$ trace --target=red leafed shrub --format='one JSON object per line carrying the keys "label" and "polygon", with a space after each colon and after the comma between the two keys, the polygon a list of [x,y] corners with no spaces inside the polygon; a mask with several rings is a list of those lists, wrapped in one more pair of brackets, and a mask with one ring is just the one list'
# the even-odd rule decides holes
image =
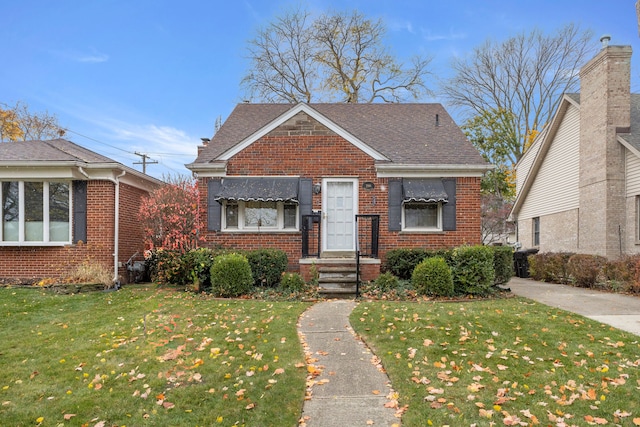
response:
{"label": "red leafed shrub", "polygon": [[599,277],[603,273],[603,269],[607,262],[605,257],[595,255],[577,254],[570,257],[567,264],[567,269],[572,278],[575,286],[590,288],[595,286],[598,282]]}
{"label": "red leafed shrub", "polygon": [[199,199],[196,181],[183,176],[166,178],[167,183],[161,187],[151,192],[149,196],[143,199],[139,212],[138,218],[144,230],[145,242],[153,248],[160,248],[185,252],[191,249],[197,248],[200,241],[200,234],[201,222],[199,214]]}

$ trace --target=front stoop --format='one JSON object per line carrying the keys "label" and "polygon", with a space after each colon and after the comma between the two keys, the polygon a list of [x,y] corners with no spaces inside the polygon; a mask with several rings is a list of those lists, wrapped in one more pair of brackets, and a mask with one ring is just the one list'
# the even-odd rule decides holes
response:
{"label": "front stoop", "polygon": [[[326,298],[353,298],[356,294],[356,258],[340,258],[318,257],[316,258],[303,258],[299,259],[300,271],[305,281],[309,282],[317,277],[319,286],[319,294]],[[379,258],[370,258],[360,257],[360,279],[361,283],[367,281],[374,280],[379,274],[381,262]]]}
{"label": "front stoop", "polygon": [[319,294],[324,297],[333,298],[353,297],[356,293],[357,275],[355,264],[354,265],[332,266],[322,266],[318,267],[318,274]]}

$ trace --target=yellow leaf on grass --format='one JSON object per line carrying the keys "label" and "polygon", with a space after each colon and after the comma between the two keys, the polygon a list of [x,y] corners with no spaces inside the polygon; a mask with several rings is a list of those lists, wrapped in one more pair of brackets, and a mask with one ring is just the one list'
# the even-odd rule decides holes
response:
{"label": "yellow leaf on grass", "polygon": [[44,417],[38,417],[36,420],[36,422],[40,424],[41,423],[44,421]]}

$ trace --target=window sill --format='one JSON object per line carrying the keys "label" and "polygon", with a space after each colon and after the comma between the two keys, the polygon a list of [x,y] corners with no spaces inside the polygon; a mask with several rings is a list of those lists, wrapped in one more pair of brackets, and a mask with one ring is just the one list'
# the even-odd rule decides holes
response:
{"label": "window sill", "polygon": [[293,234],[300,233],[300,230],[295,229],[287,230],[264,229],[258,230],[260,229],[224,229],[219,232],[227,234],[262,234],[260,235],[269,234]]}
{"label": "window sill", "polygon": [[404,229],[406,230],[402,230],[398,233],[403,234],[445,234],[445,231],[441,230],[429,230],[409,229]]}
{"label": "window sill", "polygon": [[72,246],[71,242],[46,242],[48,243],[42,242],[15,242],[0,242],[0,247],[57,247]]}

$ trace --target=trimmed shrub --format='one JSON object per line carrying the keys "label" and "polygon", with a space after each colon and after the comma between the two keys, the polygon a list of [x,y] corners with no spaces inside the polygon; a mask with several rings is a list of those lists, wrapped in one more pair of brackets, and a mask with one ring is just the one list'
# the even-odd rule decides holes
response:
{"label": "trimmed shrub", "polygon": [[493,252],[488,246],[462,246],[453,250],[452,259],[452,273],[455,293],[459,294],[480,295],[485,295],[489,293],[495,278]]}
{"label": "trimmed shrub", "polygon": [[273,287],[277,286],[288,266],[288,259],[285,251],[276,249],[266,248],[247,252],[246,256],[251,268],[255,286],[262,286]]}
{"label": "trimmed shrub", "polygon": [[181,258],[182,265],[181,268],[184,272],[184,278],[187,282],[186,285],[194,291],[199,292],[207,290],[211,288],[210,272],[215,256],[221,254],[207,248],[197,248],[189,251],[183,254]]}
{"label": "trimmed shrub", "polygon": [[151,255],[147,260],[150,276],[152,281],[161,285],[184,285],[184,276],[182,268],[182,260],[181,262],[182,252],[175,250],[158,249],[153,251]]}
{"label": "trimmed shrub", "polygon": [[401,279],[410,280],[413,272],[415,268],[421,261],[425,259],[427,255],[425,249],[392,249],[386,253],[385,271],[391,272],[392,274]]}
{"label": "trimmed shrub", "polygon": [[254,281],[249,263],[246,257],[240,254],[233,253],[216,256],[210,271],[211,291],[215,296],[224,297],[236,297],[250,293],[252,290]]}
{"label": "trimmed shrub", "polygon": [[290,293],[297,292],[301,292],[305,289],[306,285],[301,275],[297,273],[283,273],[280,283],[281,290],[292,292]]}
{"label": "trimmed shrub", "polygon": [[574,253],[564,252],[552,253],[554,252],[548,252],[546,253],[539,253],[528,257],[530,272],[530,277],[535,280],[556,283],[561,283],[566,284],[570,282],[570,275],[567,269],[567,265],[569,258],[574,255]]}
{"label": "trimmed shrub", "polygon": [[576,286],[590,288],[595,286],[598,282],[599,277],[603,271],[603,268],[606,263],[606,258],[601,256],[584,254],[575,254],[568,259],[567,268],[572,278],[573,282]]}
{"label": "trimmed shrub", "polygon": [[415,290],[418,295],[441,296],[452,296],[454,291],[454,286],[452,278],[451,271],[444,258],[440,257],[430,257],[423,260],[414,270],[412,274],[412,284]]}
{"label": "trimmed shrub", "polygon": [[495,276],[494,281],[494,285],[502,285],[508,283],[514,274],[514,256],[513,249],[508,246],[492,246],[491,248],[493,252],[493,263]]}
{"label": "trimmed shrub", "polygon": [[389,272],[386,272],[381,274],[371,283],[370,290],[379,294],[387,293],[394,289],[398,288],[399,282],[398,278]]}

